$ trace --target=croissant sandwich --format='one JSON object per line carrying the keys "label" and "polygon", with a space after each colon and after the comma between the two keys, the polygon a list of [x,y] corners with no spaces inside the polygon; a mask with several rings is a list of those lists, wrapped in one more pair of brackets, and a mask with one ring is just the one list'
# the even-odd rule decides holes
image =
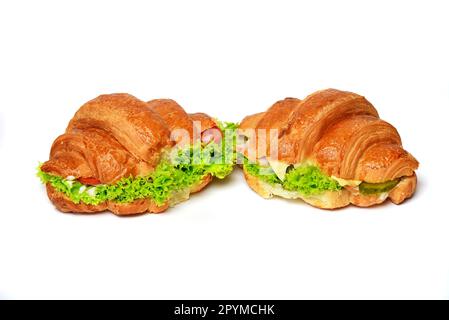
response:
{"label": "croissant sandwich", "polygon": [[93,213],[108,210],[118,215],[127,215],[149,212],[156,213],[163,212],[169,207],[189,198],[190,194],[201,190],[210,183],[213,177],[224,178],[231,173],[234,161],[231,148],[225,145],[224,133],[232,130],[234,124],[223,124],[202,113],[188,114],[175,101],[166,99],[153,100],[147,103],[127,94],[112,94],[100,96],[84,104],[75,114],[64,133],[55,140],[52,146],[49,160],[39,166],[38,175],[46,186],[48,196],[55,206],[62,212]]}
{"label": "croissant sandwich", "polygon": [[416,188],[417,182],[415,171],[418,167],[418,162],[412,155],[403,149],[401,139],[395,127],[382,120],[373,105],[360,95],[332,89],[315,92],[303,100],[290,98],[277,102],[265,112],[248,116],[239,124],[238,151],[242,156],[243,170],[247,182],[252,189],[264,198],[269,198],[274,195],[291,199],[300,199],[316,207],[330,209],[344,207],[350,204],[363,207],[379,204],[389,199],[397,205],[412,196]]}

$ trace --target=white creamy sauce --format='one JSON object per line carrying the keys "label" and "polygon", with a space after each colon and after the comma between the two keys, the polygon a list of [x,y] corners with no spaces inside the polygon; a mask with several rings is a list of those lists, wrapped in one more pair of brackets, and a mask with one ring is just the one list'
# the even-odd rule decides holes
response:
{"label": "white creamy sauce", "polygon": [[92,197],[95,197],[96,195],[96,187],[91,187],[93,188],[89,188],[87,191],[87,194]]}

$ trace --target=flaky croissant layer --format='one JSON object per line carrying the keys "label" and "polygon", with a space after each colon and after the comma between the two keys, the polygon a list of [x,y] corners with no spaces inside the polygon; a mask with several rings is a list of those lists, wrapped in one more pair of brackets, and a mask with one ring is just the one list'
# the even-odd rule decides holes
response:
{"label": "flaky croissant layer", "polygon": [[[412,155],[403,149],[401,139],[396,129],[390,124],[380,119],[377,111],[369,101],[357,94],[331,89],[315,92],[303,100],[289,98],[277,102],[265,112],[246,117],[240,125],[240,134],[245,135],[248,130],[254,130],[255,134],[246,137],[248,141],[243,149],[244,155],[251,161],[257,164],[268,162],[272,169],[281,182],[272,183],[248,171],[248,167],[244,166],[245,176],[250,186],[264,197],[275,195],[300,198],[315,206],[323,208],[336,208],[345,206],[351,203],[360,206],[368,206],[380,203],[389,198],[395,203],[399,204],[414,193],[417,181],[415,171],[418,167],[418,162]],[[299,167],[308,165],[314,166],[325,176],[339,183],[339,190],[322,190],[321,194],[312,195],[301,192],[295,194],[285,186],[284,180],[286,171],[290,166]],[[267,138],[267,134],[261,135],[262,130],[275,129],[277,133],[276,142],[277,146],[276,154],[273,154],[272,142]],[[381,192],[367,194],[367,190],[376,190],[376,186]],[[256,148],[258,152],[248,152],[252,148]],[[297,177],[304,180],[304,176]]]}

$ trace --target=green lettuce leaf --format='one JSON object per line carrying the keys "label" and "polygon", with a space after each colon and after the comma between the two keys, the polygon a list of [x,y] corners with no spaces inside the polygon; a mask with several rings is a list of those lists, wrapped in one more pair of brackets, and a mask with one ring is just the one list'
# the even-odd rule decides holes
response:
{"label": "green lettuce leaf", "polygon": [[310,165],[298,167],[286,173],[285,180],[284,178],[283,185],[284,189],[291,191],[296,191],[306,196],[311,195],[315,195],[320,194],[326,191],[337,191],[342,189],[338,182],[321,172],[321,171],[318,167]]}
{"label": "green lettuce leaf", "polygon": [[342,189],[338,182],[324,174],[318,167],[310,165],[301,166],[290,170],[286,173],[284,181],[280,180],[278,177],[270,167],[264,167],[254,163],[250,163],[246,158],[243,165],[248,173],[270,184],[280,184],[286,190],[299,192],[301,194],[307,196],[320,194],[326,191],[337,191]]}
{"label": "green lettuce leaf", "polygon": [[270,184],[282,184],[282,182],[271,168],[272,167],[263,167],[257,164],[252,163],[248,163],[246,160],[244,163],[244,167],[245,169],[249,174],[258,178],[261,180]]}

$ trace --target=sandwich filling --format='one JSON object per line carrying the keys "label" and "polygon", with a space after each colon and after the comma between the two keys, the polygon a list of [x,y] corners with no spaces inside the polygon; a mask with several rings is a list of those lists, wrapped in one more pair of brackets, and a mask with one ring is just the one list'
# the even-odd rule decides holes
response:
{"label": "sandwich filling", "polygon": [[291,165],[286,167],[285,173],[279,174],[270,166],[264,166],[254,163],[250,163],[248,159],[244,158],[243,167],[247,173],[271,185],[280,185],[284,190],[296,192],[303,196],[312,196],[319,195],[328,191],[339,191],[346,187],[355,188],[363,195],[372,195],[386,193],[393,189],[400,181],[400,179],[389,181],[382,183],[370,183],[359,181],[352,181],[331,177],[325,174],[316,166],[312,164],[296,165]]}
{"label": "sandwich filling", "polygon": [[49,184],[56,190],[64,194],[76,204],[83,203],[90,205],[97,205],[107,201],[113,201],[119,203],[130,203],[139,199],[149,198],[160,206],[164,204],[177,192],[187,190],[203,181],[208,175],[223,179],[232,172],[235,161],[235,154],[234,149],[236,124],[230,123],[218,124],[225,137],[219,142],[211,141],[206,144],[199,143],[183,148],[175,147],[164,153],[160,162],[149,176],[125,177],[113,184],[104,184],[92,185],[86,184],[84,179],[75,179],[75,177],[62,177],[43,172],[39,166],[37,175],[44,184]]}

